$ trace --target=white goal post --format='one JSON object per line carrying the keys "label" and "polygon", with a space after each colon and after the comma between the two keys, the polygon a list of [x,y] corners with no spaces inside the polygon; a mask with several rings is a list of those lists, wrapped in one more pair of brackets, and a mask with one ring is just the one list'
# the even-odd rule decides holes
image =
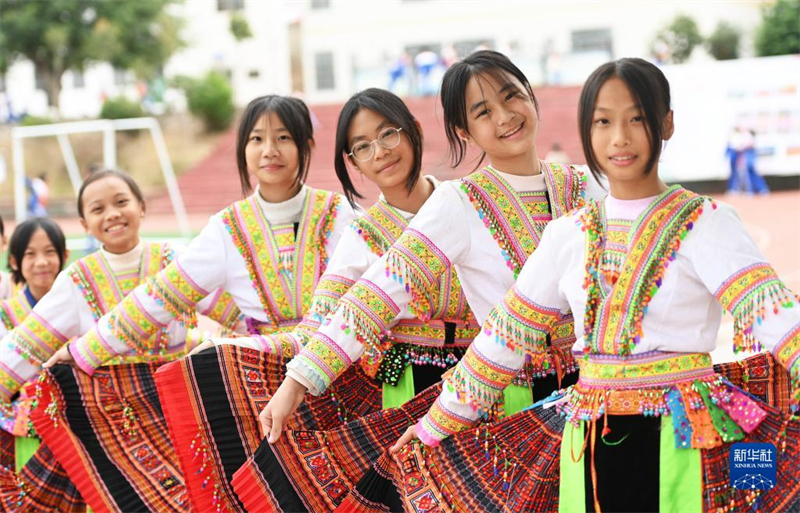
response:
{"label": "white goal post", "polygon": [[56,136],[63,156],[70,180],[76,195],[82,182],[79,169],[68,135],[78,133],[103,132],[103,165],[108,168],[116,168],[116,131],[125,130],[150,130],[172,206],[175,213],[182,237],[189,238],[191,234],[184,203],[179,189],[167,148],[160,126],[153,117],[114,120],[100,120],[82,121],[24,127],[15,127],[11,129],[14,173],[15,180],[14,187],[15,216],[17,222],[24,220],[26,216],[25,166],[23,148],[23,139]]}

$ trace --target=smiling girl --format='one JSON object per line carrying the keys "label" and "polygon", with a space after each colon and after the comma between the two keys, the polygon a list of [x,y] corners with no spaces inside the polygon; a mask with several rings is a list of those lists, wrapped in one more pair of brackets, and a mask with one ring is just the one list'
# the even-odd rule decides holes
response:
{"label": "smiling girl", "polygon": [[[294,330],[309,307],[314,289],[342,234],[356,215],[341,195],[305,186],[313,144],[313,133],[307,107],[298,99],[272,95],[256,98],[246,107],[238,126],[236,160],[243,193],[247,196],[212,217],[208,224],[170,266],[136,289],[98,323],[96,328],[76,340],[52,359],[50,364],[73,361],[88,374],[118,354],[148,352],[155,348],[148,337],[173,320],[188,317],[198,302],[218,288],[228,292],[245,317],[246,325],[253,336]],[[202,417],[221,404],[227,405],[225,384],[219,375],[239,375],[244,383],[250,369],[266,361],[254,351],[238,353],[232,361],[223,355],[202,353],[176,365],[164,366],[164,376],[171,376],[169,369],[189,368],[179,382],[162,386],[160,375],[158,389],[167,411],[171,400],[189,392],[200,399],[189,412]],[[182,481],[178,459],[189,458],[181,445],[175,445],[176,457],[169,463],[169,475],[156,464],[150,473],[134,482],[92,480],[81,492],[94,509],[94,500],[102,509],[127,510],[139,508],[153,511],[182,510],[197,499],[189,487],[189,497],[170,494],[159,487],[163,480]],[[166,434],[166,421],[161,415],[151,418],[155,428]],[[75,473],[93,471],[90,465],[76,465]],[[186,471],[186,479],[196,479],[196,474]],[[197,430],[189,435],[188,445],[198,434]],[[207,378],[214,367],[217,379]],[[251,180],[258,184],[253,192]],[[207,490],[213,494],[214,483]]]}
{"label": "smiling girl", "polygon": [[[79,190],[77,208],[82,226],[103,245],[99,251],[76,261],[55,278],[66,255],[53,256],[64,252],[63,236],[50,238],[56,242],[42,248],[42,260],[50,253],[54,271],[46,274],[53,287],[37,303],[23,323],[5,336],[0,344],[0,396],[6,405],[25,384],[34,382],[39,373],[39,365],[72,338],[88,332],[103,314],[109,311],[142,281],[164,268],[173,258],[172,248],[166,243],[144,243],[139,236],[139,228],[145,213],[145,203],[139,187],[127,174],[114,170],[101,170],[86,179]],[[51,449],[59,447],[68,438],[63,425],[52,447],[44,443],[23,467],[24,460],[18,458],[18,476],[10,470],[0,472],[0,504],[8,511],[46,510],[81,511],[86,507],[75,486],[57,462]],[[125,362],[164,361],[183,355],[188,330],[180,323],[171,323],[153,336],[154,353],[125,358]],[[123,391],[99,395],[105,401],[135,405],[138,381],[128,366],[115,368],[113,378],[129,382],[125,400],[120,397]],[[96,406],[91,399],[107,381],[87,380],[85,394],[78,403],[87,411]],[[224,299],[205,302],[200,310],[221,321],[225,321],[213,311],[229,311]],[[14,426],[27,435],[30,425],[25,415],[24,422],[17,421]],[[53,221],[45,220],[45,231],[54,229]],[[42,293],[40,289],[32,288],[32,298]],[[50,431],[46,425],[38,433],[44,435]],[[108,412],[112,417],[120,412],[112,409]],[[26,266],[20,268],[24,276]],[[169,342],[177,339],[181,344]],[[236,323],[233,315],[230,324]]]}
{"label": "smiling girl", "polygon": [[[0,302],[0,337],[22,324],[41,298],[50,291],[56,278],[68,257],[64,235],[59,226],[52,220],[45,218],[35,218],[21,222],[13,232],[9,247],[8,264],[11,271],[10,278],[20,290],[15,295]],[[32,389],[27,389],[12,403],[4,403],[0,409],[0,465],[19,469],[35,450],[38,443],[32,436],[29,420],[30,411],[33,401]]]}
{"label": "smiling girl", "polygon": [[[723,307],[734,316],[735,350],[767,349],[790,372],[795,403],[800,397],[800,306],[749,237],[733,209],[676,186],[667,187],[659,178],[658,163],[663,143],[675,132],[668,81],[657,67],[641,59],[627,58],[602,65],[587,80],[580,98],[579,125],[587,162],[608,179],[610,196],[549,225],[538,251],[527,261],[517,283],[490,315],[470,350],[486,355],[487,367],[520,368],[528,356],[546,352],[545,342],[560,313],[574,311],[577,340],[573,349],[582,355],[579,382],[548,399],[547,403],[495,424],[452,437],[434,449],[408,445],[397,454],[403,475],[418,470],[424,478],[404,488],[408,504],[419,500],[424,493],[435,494],[454,509],[572,511],[795,511],[800,505],[800,422],[743,392],[714,371],[709,352],[714,350]],[[437,446],[444,437],[436,428],[445,412],[454,411],[476,423],[479,411],[499,399],[504,380],[493,394],[486,394],[485,377],[459,363],[431,411],[396,443],[395,452],[415,436],[428,446]],[[738,487],[730,475],[732,444],[738,442],[775,444],[778,478],[772,490]],[[476,436],[487,450],[481,454],[467,449]],[[515,312],[526,310],[528,322],[521,327]]]}

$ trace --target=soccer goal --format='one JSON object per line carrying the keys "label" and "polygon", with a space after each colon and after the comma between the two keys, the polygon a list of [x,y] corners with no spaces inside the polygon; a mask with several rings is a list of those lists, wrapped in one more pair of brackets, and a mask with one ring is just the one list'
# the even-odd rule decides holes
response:
{"label": "soccer goal", "polygon": [[24,220],[26,215],[25,167],[23,145],[25,139],[44,137],[56,137],[60,147],[71,183],[76,195],[82,182],[79,169],[69,138],[69,134],[99,132],[103,133],[103,165],[108,168],[116,168],[116,141],[115,132],[123,130],[148,130],[152,136],[169,196],[182,237],[189,238],[191,234],[184,203],[179,189],[167,148],[160,126],[154,117],[113,120],[96,120],[72,122],[24,127],[14,127],[11,131],[14,174],[14,195],[15,215],[17,222]]}

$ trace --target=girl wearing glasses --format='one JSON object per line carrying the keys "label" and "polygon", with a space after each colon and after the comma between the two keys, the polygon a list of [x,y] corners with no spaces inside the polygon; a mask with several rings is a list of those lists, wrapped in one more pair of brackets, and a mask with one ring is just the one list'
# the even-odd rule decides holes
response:
{"label": "girl wearing glasses", "polygon": [[[583,204],[584,195],[599,197],[603,190],[576,167],[540,162],[534,142],[538,123],[537,103],[526,77],[507,57],[492,51],[478,51],[451,67],[444,76],[441,95],[445,124],[455,166],[463,160],[469,147],[478,148],[491,164],[461,180],[442,184],[393,246],[351,287],[314,336],[288,366],[287,378],[260,416],[271,443],[276,442],[293,412],[303,401],[307,390],[320,395],[358,358],[377,361],[389,350],[383,343],[385,333],[392,331],[399,312],[406,308],[422,320],[430,317],[435,310],[439,276],[455,268],[468,301],[478,321],[482,323],[493,304],[500,300],[530,254],[534,251],[548,222]],[[560,385],[575,382],[575,364],[570,352],[573,339],[571,316],[562,316],[546,353],[531,360],[519,382],[533,382],[532,393],[526,388],[527,397],[505,407],[512,412],[536,398],[545,397]],[[395,413],[387,413],[385,419],[361,419],[353,429],[373,425],[376,432],[402,434],[416,406],[433,400],[424,394]],[[285,469],[299,463],[299,446],[308,433],[291,432],[288,440],[272,447]],[[517,373],[501,368],[487,369],[480,354],[464,363],[476,372],[487,373],[495,380],[517,377]],[[321,457],[335,469],[348,468],[362,460],[358,455],[320,451]],[[344,498],[328,493],[317,494],[327,505],[306,506],[310,509],[334,509]],[[456,430],[460,418],[455,414],[437,427],[443,431]],[[323,480],[309,480],[316,490],[324,489]],[[313,443],[319,445],[326,435],[312,435]]]}
{"label": "girl wearing glasses", "polygon": [[[312,125],[306,104],[294,98],[270,95],[255,99],[246,107],[239,124],[236,148],[236,158],[242,190],[247,196],[212,217],[206,227],[169,266],[129,294],[121,303],[98,321],[97,326],[58,352],[48,363],[73,362],[88,374],[115,356],[132,352],[140,353],[153,350],[149,337],[174,319],[188,319],[196,303],[217,288],[227,291],[243,315],[251,334],[267,334],[293,330],[308,310],[317,283],[344,231],[356,216],[342,195],[304,186],[310,162],[313,139]],[[115,419],[129,426],[129,449],[139,460],[136,474],[114,471],[102,472],[104,461],[74,458],[71,463],[90,479],[75,480],[91,508],[102,511],[185,511],[188,500],[177,461],[159,462],[157,457],[149,457],[155,448],[141,446],[134,435],[137,430],[156,430],[166,435],[167,427],[159,409]],[[188,373],[183,381],[158,388],[162,398],[168,402],[172,396],[193,392],[198,401],[193,405],[195,414],[202,416],[210,409],[229,404],[220,380],[194,379]],[[217,376],[236,376],[246,382],[251,369],[265,363],[258,351],[248,350],[229,360],[213,351],[189,357],[187,366],[205,370],[215,367]],[[199,433],[172,432],[172,440],[187,436],[191,442]],[[252,414],[254,429],[258,431],[257,410]],[[257,181],[257,190],[251,194],[251,178]],[[151,388],[155,385],[152,375],[148,377]]]}

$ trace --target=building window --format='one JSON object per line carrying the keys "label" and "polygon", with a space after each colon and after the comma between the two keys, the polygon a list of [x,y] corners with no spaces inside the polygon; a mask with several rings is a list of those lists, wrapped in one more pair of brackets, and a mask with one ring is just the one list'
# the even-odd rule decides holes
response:
{"label": "building window", "polygon": [[244,6],[244,0],[217,0],[218,11],[233,11],[242,10]]}
{"label": "building window", "polygon": [[581,30],[572,32],[572,52],[577,53],[601,51],[607,52],[611,56],[613,52],[611,30],[609,29],[595,29],[593,30]]}
{"label": "building window", "polygon": [[84,74],[81,72],[73,69],[72,74],[73,88],[77,89],[85,87],[85,83]]}
{"label": "building window", "polygon": [[335,88],[333,60],[333,53],[329,52],[315,54],[316,84],[316,90],[330,90]]}
{"label": "building window", "polygon": [[330,7],[330,3],[329,0],[311,0],[311,7],[313,10],[317,10],[326,9]]}
{"label": "building window", "polygon": [[248,73],[248,77],[251,79],[258,79],[260,76],[260,71],[257,69],[251,69]]}

